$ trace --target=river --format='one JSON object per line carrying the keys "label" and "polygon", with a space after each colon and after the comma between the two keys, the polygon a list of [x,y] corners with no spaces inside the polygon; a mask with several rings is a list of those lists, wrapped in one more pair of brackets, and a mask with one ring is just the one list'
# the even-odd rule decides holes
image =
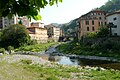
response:
{"label": "river", "polygon": [[68,56],[61,54],[63,53],[56,52],[58,51],[54,48],[57,46],[54,46],[49,48],[45,51],[45,55],[47,55],[48,60],[51,61],[57,62],[58,64],[69,65],[76,66],[74,65],[83,66],[92,66],[103,67],[109,69],[115,69],[120,70],[120,62],[115,61],[117,60],[112,60],[111,58],[103,57],[99,57],[91,56],[87,57],[89,56],[85,57],[87,56],[78,56],[80,57],[76,56],[78,57],[74,56],[75,57],[72,56],[71,58],[71,55],[66,55]]}

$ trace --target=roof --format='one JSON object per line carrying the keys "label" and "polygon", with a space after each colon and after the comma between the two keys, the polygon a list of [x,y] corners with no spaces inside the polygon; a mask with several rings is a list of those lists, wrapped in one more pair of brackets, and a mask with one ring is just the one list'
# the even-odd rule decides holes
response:
{"label": "roof", "polygon": [[45,24],[41,22],[33,22],[30,24],[36,24],[40,23],[41,24]]}
{"label": "roof", "polygon": [[50,25],[45,25],[45,27],[54,27],[59,28],[61,27],[55,26],[52,24],[48,24]]}
{"label": "roof", "polygon": [[46,30],[47,29],[35,26],[30,26],[32,27],[27,27],[27,29],[37,28]]}
{"label": "roof", "polygon": [[34,34],[34,32],[31,32],[31,31],[27,29],[27,32],[30,34]]}
{"label": "roof", "polygon": [[116,11],[107,15],[107,17],[115,14],[120,14],[120,10],[119,10],[117,11]]}
{"label": "roof", "polygon": [[100,10],[93,10],[81,16],[82,17],[83,17],[89,14],[94,12],[97,13],[104,13],[105,14],[107,12]]}

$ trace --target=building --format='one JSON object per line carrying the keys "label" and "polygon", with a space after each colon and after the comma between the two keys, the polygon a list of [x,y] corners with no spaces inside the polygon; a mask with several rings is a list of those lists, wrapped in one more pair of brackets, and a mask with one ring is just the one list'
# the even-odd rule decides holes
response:
{"label": "building", "polygon": [[11,18],[13,19],[8,19],[8,17],[4,17],[0,18],[0,28],[2,29],[10,25],[17,24],[18,24],[21,19],[23,25],[27,27],[30,27],[30,21],[26,16],[20,17],[19,18],[16,14],[16,17],[15,15]]}
{"label": "building", "polygon": [[30,27],[30,20],[25,16],[21,17],[18,18],[20,22],[21,19],[22,25],[23,25],[27,27]]}
{"label": "building", "polygon": [[107,24],[111,24],[112,25],[108,27],[111,27],[111,31],[112,35],[116,35],[115,36],[119,35],[120,37],[120,10],[113,13],[109,14],[108,14],[106,18],[107,18]]}
{"label": "building", "polygon": [[15,16],[15,14],[12,18],[12,19],[7,18],[9,17],[4,17],[0,18],[0,28],[2,29],[10,25],[17,24],[18,22],[18,16]]}
{"label": "building", "polygon": [[48,40],[47,30],[45,28],[35,27],[29,27],[27,28],[30,36],[32,40],[37,40],[38,43],[46,43]]}
{"label": "building", "polygon": [[81,22],[77,22],[78,25],[79,23],[79,33],[80,31],[79,39],[81,36],[85,36],[87,33],[92,32],[97,32],[100,27],[105,27],[107,23],[106,22],[106,13],[104,11],[98,10],[93,10],[91,11],[86,14],[81,16],[80,19],[77,20]]}
{"label": "building", "polygon": [[35,27],[44,28],[44,23],[38,22],[33,22],[32,21],[31,26]]}
{"label": "building", "polygon": [[47,33],[49,40],[52,40],[56,42],[59,41],[60,34],[61,36],[62,34],[60,28],[55,26],[51,24],[47,25],[46,24]]}

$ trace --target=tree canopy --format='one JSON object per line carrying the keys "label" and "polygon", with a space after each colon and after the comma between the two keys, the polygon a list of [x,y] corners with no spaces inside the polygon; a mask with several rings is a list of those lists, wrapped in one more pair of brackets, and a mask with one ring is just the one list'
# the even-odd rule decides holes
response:
{"label": "tree canopy", "polygon": [[41,19],[41,16],[39,14],[41,8],[43,8],[48,4],[51,6],[55,4],[55,3],[58,4],[58,2],[62,2],[62,0],[48,0],[50,1],[46,0],[0,0],[0,17],[4,17],[8,16],[10,18],[14,15],[18,14],[16,15],[21,16],[26,16],[30,18],[32,17],[33,19],[37,20]]}
{"label": "tree canopy", "polygon": [[16,48],[16,47],[20,47],[21,46],[29,43],[30,39],[30,37],[25,26],[18,24],[14,24],[16,25],[12,25],[8,27],[7,27],[3,30],[2,30],[0,38],[0,47],[8,48],[6,47],[11,46],[12,46]]}

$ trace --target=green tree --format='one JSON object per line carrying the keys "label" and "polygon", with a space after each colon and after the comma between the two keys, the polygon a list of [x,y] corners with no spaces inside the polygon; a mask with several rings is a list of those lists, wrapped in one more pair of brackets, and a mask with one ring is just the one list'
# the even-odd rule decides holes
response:
{"label": "green tree", "polygon": [[14,15],[12,14],[16,15],[17,14],[19,16],[28,16],[30,19],[31,17],[36,20],[41,19],[41,16],[39,15],[40,9],[45,7],[45,5],[46,7],[48,3],[50,6],[51,6],[56,3],[57,4],[59,3],[57,2],[62,2],[62,0],[48,0],[50,1],[46,0],[0,0],[0,17],[4,17],[8,16],[10,18]]}
{"label": "green tree", "polygon": [[109,29],[106,27],[102,27],[100,28],[99,29],[99,30],[97,34],[98,37],[105,37],[109,35]]}
{"label": "green tree", "polygon": [[18,24],[14,25],[9,26],[11,27],[7,27],[1,32],[3,33],[1,37],[0,46],[6,48],[9,46],[12,46],[16,48],[17,47],[19,47],[28,43],[29,43],[30,39],[30,37],[28,33],[26,28],[25,27],[25,26]]}

